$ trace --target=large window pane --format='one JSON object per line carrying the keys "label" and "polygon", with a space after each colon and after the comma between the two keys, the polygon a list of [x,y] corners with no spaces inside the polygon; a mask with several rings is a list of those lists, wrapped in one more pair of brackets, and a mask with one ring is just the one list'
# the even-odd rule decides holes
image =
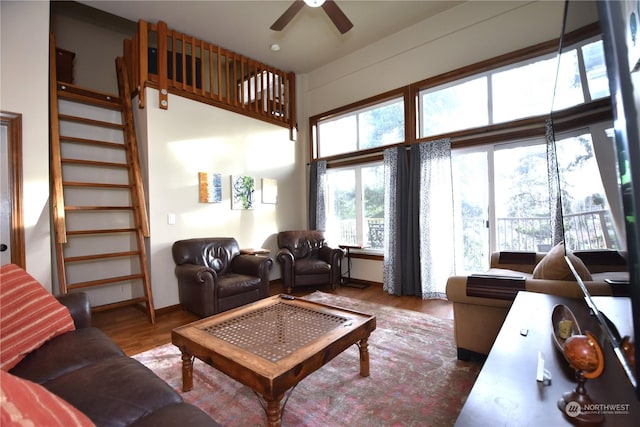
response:
{"label": "large window pane", "polygon": [[483,76],[460,84],[430,92],[424,91],[420,93],[420,99],[421,109],[420,113],[421,119],[420,138],[452,131],[472,128],[489,124],[487,82],[487,77]]}
{"label": "large window pane", "polygon": [[489,205],[488,184],[488,164],[486,151],[472,152],[452,153],[452,168],[454,192],[454,208],[456,235],[456,254],[463,254],[456,256],[456,274],[463,274],[473,272],[487,271],[489,264],[489,239],[487,223],[489,216],[487,210]]}
{"label": "large window pane", "polygon": [[605,61],[602,42],[601,40],[586,45],[581,48],[584,60],[590,97],[593,100],[609,96],[609,86]]}
{"label": "large window pane", "polygon": [[397,99],[390,103],[363,112],[358,114],[359,136],[359,150],[388,145],[404,141],[404,104],[402,99]]}
{"label": "large window pane", "polygon": [[357,244],[356,221],[356,175],[354,169],[343,169],[341,170],[332,170],[327,172],[327,199],[328,207],[326,213],[326,239],[334,244]]}
{"label": "large window pane", "polygon": [[[492,103],[494,124],[516,119],[548,113],[551,109],[553,100],[554,110],[562,109],[584,102],[581,84],[576,50],[572,50],[562,55],[559,68],[555,57],[499,72],[492,75]],[[557,73],[558,79],[554,98],[554,88]]]}
{"label": "large window pane", "polygon": [[546,145],[542,140],[539,144],[501,147],[494,153],[495,163],[494,176],[496,223],[496,242],[497,250],[529,251],[547,250],[550,246],[551,240]]}
{"label": "large window pane", "polygon": [[404,98],[397,98],[392,100],[384,102],[356,111],[348,113],[339,117],[318,121],[318,157],[324,157],[393,144],[403,142],[405,137],[404,132]]}
{"label": "large window pane", "polygon": [[567,247],[573,250],[612,248],[618,247],[613,223],[603,185],[594,153],[591,133],[585,133],[574,137],[565,138],[556,142],[558,164],[562,194],[563,220],[565,234],[564,238]]}
{"label": "large window pane", "polygon": [[355,115],[341,117],[337,119],[325,121],[318,125],[319,156],[324,157],[358,150],[357,149],[357,119]]}
{"label": "large window pane", "polygon": [[327,172],[328,196],[326,235],[328,239],[335,244],[361,245],[372,250],[383,250],[384,222],[384,166],[380,163],[367,165],[336,169],[331,169]]}
{"label": "large window pane", "polygon": [[374,166],[362,168],[362,179],[364,210],[364,220],[362,225],[363,231],[363,242],[365,246],[371,249],[380,250],[384,249],[384,166],[382,164]]}

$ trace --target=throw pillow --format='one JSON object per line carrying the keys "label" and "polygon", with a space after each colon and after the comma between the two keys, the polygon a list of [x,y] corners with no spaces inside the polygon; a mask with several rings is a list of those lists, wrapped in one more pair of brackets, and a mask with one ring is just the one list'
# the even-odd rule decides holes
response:
{"label": "throw pillow", "polygon": [[38,281],[17,265],[7,264],[0,267],[0,369],[8,371],[22,360],[28,353],[37,348],[52,338],[65,332],[74,330],[75,326],[67,308],[58,302],[56,298],[46,291]]}
{"label": "throw pillow", "polygon": [[0,424],[4,427],[33,426],[62,427],[75,427],[94,426],[93,422],[84,414],[67,402],[36,383],[20,378],[0,370]]}
{"label": "throw pillow", "polygon": [[[563,241],[552,248],[537,265],[533,272],[533,279],[559,280],[576,281],[564,257],[565,255],[565,247]],[[574,266],[578,274],[582,280],[587,281],[593,280],[591,275],[584,263],[568,249],[566,249],[566,254],[569,258]]]}

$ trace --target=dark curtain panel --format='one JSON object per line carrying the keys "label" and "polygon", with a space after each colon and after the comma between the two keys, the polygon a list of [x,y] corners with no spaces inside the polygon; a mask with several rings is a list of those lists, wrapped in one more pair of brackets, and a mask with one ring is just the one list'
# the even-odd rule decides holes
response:
{"label": "dark curtain panel", "polygon": [[326,202],[325,193],[326,171],[326,161],[318,161],[310,163],[309,172],[309,177],[308,224],[309,230],[325,230],[326,224]]}
{"label": "dark curtain panel", "polygon": [[420,182],[412,183],[412,174],[407,151],[405,147],[395,147],[384,150],[385,182],[385,227],[384,250],[384,278],[383,289],[390,293],[398,296],[405,295],[420,295],[420,281],[419,246],[416,231],[419,224],[419,207],[417,202]]}

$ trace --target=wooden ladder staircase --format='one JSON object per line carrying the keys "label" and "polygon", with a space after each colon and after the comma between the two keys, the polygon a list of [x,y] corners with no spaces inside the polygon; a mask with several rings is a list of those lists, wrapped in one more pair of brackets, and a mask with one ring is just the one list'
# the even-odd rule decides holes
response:
{"label": "wooden ladder staircase", "polygon": [[123,58],[116,58],[119,95],[108,94],[57,81],[55,63],[55,42],[51,39],[50,83],[50,95],[52,203],[57,269],[60,291],[63,294],[79,290],[89,293],[93,311],[99,311],[132,304],[144,307],[150,322],[155,324],[155,315],[144,239],[150,235],[139,160],[128,77]]}

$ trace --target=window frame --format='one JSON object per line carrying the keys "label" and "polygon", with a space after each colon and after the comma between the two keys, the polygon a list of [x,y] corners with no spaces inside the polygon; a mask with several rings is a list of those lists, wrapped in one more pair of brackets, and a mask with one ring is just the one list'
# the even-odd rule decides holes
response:
{"label": "window frame", "polygon": [[[465,149],[475,147],[490,147],[496,144],[543,138],[545,134],[545,120],[549,118],[549,113],[496,124],[419,138],[418,117],[419,93],[425,89],[459,82],[463,79],[477,78],[480,74],[519,64],[531,60],[537,60],[557,54],[559,38],[548,41],[473,64],[414,83],[316,115],[309,117],[309,161],[327,160],[327,169],[382,160],[382,153],[385,149],[397,146],[406,146],[447,137],[451,139],[452,150]],[[317,128],[318,122],[367,108],[400,96],[404,98],[405,141],[396,144],[377,147],[359,151],[323,157],[318,156],[318,139]],[[596,123],[613,119],[610,96],[591,101],[582,55],[578,54],[579,70],[585,98],[585,102],[576,106],[553,112],[554,127],[557,132],[563,132]],[[602,38],[599,23],[593,23],[565,35],[564,44],[572,49],[580,49],[581,46]],[[373,259],[382,259],[382,255],[372,254]]]}

